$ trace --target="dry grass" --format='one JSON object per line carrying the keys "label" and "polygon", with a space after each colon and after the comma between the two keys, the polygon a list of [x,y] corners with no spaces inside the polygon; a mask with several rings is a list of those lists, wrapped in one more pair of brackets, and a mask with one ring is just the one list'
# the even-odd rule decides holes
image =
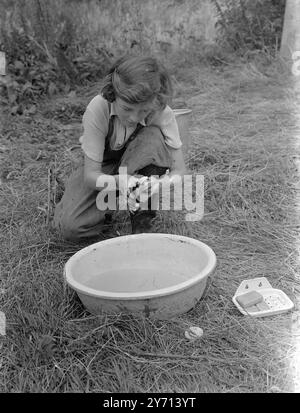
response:
{"label": "dry grass", "polygon": [[[191,129],[194,141],[189,163],[192,171],[205,174],[205,218],[199,223],[185,223],[180,212],[171,214],[161,213],[156,228],[165,232],[185,234],[206,242],[215,250],[218,260],[216,272],[209,282],[203,298],[191,312],[167,321],[151,320],[127,314],[98,317],[90,316],[82,307],[75,294],[63,287],[62,272],[65,261],[83,246],[64,241],[46,225],[47,201],[47,170],[56,159],[58,173],[65,177],[79,162],[79,150],[71,148],[78,143],[80,112],[96,89],[80,89],[75,99],[61,98],[41,104],[41,111],[31,119],[6,117],[1,134],[2,179],[1,192],[1,261],[0,308],[7,316],[7,336],[1,340],[0,392],[233,392],[294,392],[292,370],[296,349],[299,283],[296,243],[299,231],[296,209],[297,158],[294,151],[296,134],[300,132],[295,122],[295,92],[277,65],[260,70],[254,65],[226,67],[218,71],[203,67],[184,67],[173,74],[178,94],[193,109],[194,117]],[[295,312],[263,319],[254,319],[241,315],[232,303],[231,298],[242,279],[266,276],[273,286],[284,290],[296,304]],[[189,325],[200,325],[204,331],[203,339],[187,343],[183,330]],[[125,214],[120,214],[113,228],[123,234],[128,233],[129,226]],[[62,128],[69,124],[74,125],[74,129]]]}

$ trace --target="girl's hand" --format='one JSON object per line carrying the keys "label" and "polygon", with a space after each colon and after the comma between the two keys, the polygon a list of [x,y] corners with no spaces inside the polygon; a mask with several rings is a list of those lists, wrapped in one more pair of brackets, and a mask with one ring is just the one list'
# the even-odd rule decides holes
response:
{"label": "girl's hand", "polygon": [[135,176],[132,176],[128,175],[127,186],[127,192],[128,194],[137,189],[141,184],[141,179],[143,179]]}
{"label": "girl's hand", "polygon": [[131,212],[133,212],[139,209],[141,204],[148,203],[148,199],[157,193],[158,193],[159,189],[160,180],[153,177],[148,177],[142,176],[144,177],[139,178],[139,181],[136,186],[133,190],[129,191],[128,198],[128,207]]}
{"label": "girl's hand", "polygon": [[140,201],[141,191],[143,184],[148,178],[143,176],[139,178],[133,176],[128,179],[127,200],[128,208],[130,212],[134,212],[138,210],[140,207]]}
{"label": "girl's hand", "polygon": [[122,194],[126,194],[126,197],[129,193],[129,189],[131,192],[134,188],[138,186],[139,178],[140,177],[130,175],[122,174],[123,175],[118,174],[116,175],[114,175],[114,176],[116,183],[116,189],[118,189]]}
{"label": "girl's hand", "polygon": [[134,212],[138,210],[140,208],[140,204],[141,203],[137,202],[136,194],[135,196],[134,192],[131,192],[128,197],[127,202],[128,208],[130,212]]}

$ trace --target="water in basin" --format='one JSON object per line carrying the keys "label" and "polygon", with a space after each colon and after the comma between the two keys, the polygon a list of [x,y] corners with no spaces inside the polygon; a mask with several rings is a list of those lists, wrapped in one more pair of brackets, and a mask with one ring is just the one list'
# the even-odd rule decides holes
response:
{"label": "water in basin", "polygon": [[166,271],[166,269],[137,267],[138,268],[117,268],[103,271],[88,278],[84,281],[85,286],[99,291],[114,292],[120,292],[124,293],[129,292],[135,292],[150,291],[169,287],[180,283],[186,281],[189,277],[181,271]]}

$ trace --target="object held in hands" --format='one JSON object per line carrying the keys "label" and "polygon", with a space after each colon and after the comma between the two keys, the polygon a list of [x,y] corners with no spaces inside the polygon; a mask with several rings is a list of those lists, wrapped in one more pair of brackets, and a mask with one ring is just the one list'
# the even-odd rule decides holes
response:
{"label": "object held in hands", "polygon": [[1,76],[5,76],[6,74],[6,56],[4,52],[0,51],[0,74]]}
{"label": "object held in hands", "polygon": [[128,207],[131,212],[134,212],[138,210],[140,206],[140,203],[146,202],[158,189],[159,185],[159,180],[153,177],[149,177],[141,176],[135,184],[131,186],[129,181],[128,187],[128,191],[127,195],[128,199]]}
{"label": "object held in hands", "polygon": [[127,200],[129,211],[134,212],[138,210],[140,206],[138,196],[139,198],[139,186],[140,188],[142,181],[143,183],[142,179],[147,179],[147,177],[143,177],[139,179],[135,177],[131,177],[128,181],[127,194]]}

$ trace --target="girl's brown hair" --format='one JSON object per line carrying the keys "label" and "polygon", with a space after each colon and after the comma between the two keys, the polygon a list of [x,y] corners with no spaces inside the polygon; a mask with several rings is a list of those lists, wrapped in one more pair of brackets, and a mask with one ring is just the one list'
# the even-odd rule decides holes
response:
{"label": "girl's brown hair", "polygon": [[173,92],[170,76],[164,66],[153,57],[143,56],[124,56],[117,60],[109,70],[103,81],[103,85],[101,91],[102,96],[109,102],[113,102],[118,97],[130,104],[144,103],[148,101],[153,101],[154,105],[157,109],[164,109],[166,105],[170,102]]}

